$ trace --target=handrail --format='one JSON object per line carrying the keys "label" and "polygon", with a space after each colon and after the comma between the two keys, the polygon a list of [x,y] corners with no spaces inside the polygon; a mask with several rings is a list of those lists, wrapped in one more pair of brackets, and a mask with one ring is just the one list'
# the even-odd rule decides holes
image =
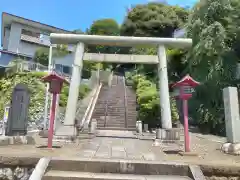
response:
{"label": "handrail", "polygon": [[35,168],[30,177],[29,180],[41,180],[48,166],[51,159],[51,158],[44,157],[40,159],[35,167]]}
{"label": "handrail", "polygon": [[[107,111],[108,113],[108,102],[109,96],[110,92],[109,94],[109,90],[108,88],[108,92],[107,99],[105,101],[105,110],[104,114],[105,118],[104,123],[104,127],[106,127],[106,120],[107,122],[106,116],[108,115]],[[111,88],[111,87],[110,86],[110,88]]]}
{"label": "handrail", "polygon": [[89,118],[88,120],[89,114],[89,113],[93,113],[90,111],[92,111],[92,107],[93,105],[96,106],[93,104],[97,102],[95,102],[98,98],[98,96],[102,86],[102,84],[101,84],[96,87],[92,97],[91,98],[87,108],[82,119],[82,121],[79,128],[80,128],[80,130],[85,126],[83,125],[87,123],[88,125],[89,123]]}
{"label": "handrail", "polygon": [[123,75],[123,79],[121,80],[123,80],[124,92],[124,100],[125,114],[125,128],[129,127],[128,126],[127,121],[127,100],[126,89],[125,78]]}
{"label": "handrail", "polygon": [[99,95],[102,87],[102,82],[99,86],[99,87],[96,93],[96,96],[94,96],[94,99],[92,104],[90,110],[86,119],[88,119],[86,121],[88,125],[89,125],[89,124],[91,120],[92,115],[96,105],[98,98]]}
{"label": "handrail", "polygon": [[108,100],[110,95],[109,90],[109,88],[113,87],[112,86],[113,72],[111,72],[110,76],[109,74],[108,83],[108,93],[107,98],[105,102],[105,107],[104,118],[105,116],[104,123],[104,127],[106,127],[106,123],[107,119],[106,118],[108,114]]}

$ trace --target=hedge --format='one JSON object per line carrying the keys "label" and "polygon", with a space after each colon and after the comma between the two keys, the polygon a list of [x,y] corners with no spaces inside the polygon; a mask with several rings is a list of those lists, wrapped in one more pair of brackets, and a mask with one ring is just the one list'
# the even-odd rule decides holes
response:
{"label": "hedge", "polygon": [[[155,84],[149,80],[143,75],[135,75],[130,78],[126,78],[131,81],[132,81],[132,85],[136,92],[137,98],[137,102],[139,107],[138,116],[139,120],[143,121],[143,122],[148,124],[154,126],[161,120],[160,107],[160,102],[159,93],[157,88]],[[172,122],[175,122],[179,120],[179,116],[178,111],[176,106],[176,102],[174,98],[170,98],[171,106]]]}

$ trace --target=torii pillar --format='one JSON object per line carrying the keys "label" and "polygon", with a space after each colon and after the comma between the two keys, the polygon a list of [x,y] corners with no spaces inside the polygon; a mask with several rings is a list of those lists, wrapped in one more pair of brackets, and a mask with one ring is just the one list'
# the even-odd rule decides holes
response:
{"label": "torii pillar", "polygon": [[[64,123],[65,127],[61,134],[69,136],[76,136],[75,121],[75,117],[77,105],[78,95],[81,78],[81,74],[83,62],[84,50],[84,44],[99,45],[99,44],[113,46],[113,45],[124,46],[132,46],[147,45],[151,46],[158,47],[158,61],[159,87],[161,114],[161,118],[162,128],[167,129],[171,129],[172,125],[170,103],[167,64],[166,50],[165,47],[169,47],[181,48],[188,47],[192,45],[192,39],[170,38],[164,38],[142,37],[136,37],[114,36],[85,35],[67,34],[61,34],[53,33],[50,35],[51,43],[54,44],[76,44],[76,47],[74,60],[72,76],[69,90],[69,94],[66,111]],[[127,63],[139,63],[131,60]],[[148,63],[148,58],[144,61]],[[142,60],[141,63],[144,63]]]}

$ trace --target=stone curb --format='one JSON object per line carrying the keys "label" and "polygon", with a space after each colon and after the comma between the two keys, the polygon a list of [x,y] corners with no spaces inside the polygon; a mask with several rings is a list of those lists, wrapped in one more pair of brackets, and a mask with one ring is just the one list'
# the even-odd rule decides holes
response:
{"label": "stone curb", "polygon": [[35,139],[31,136],[0,136],[0,146],[13,145],[24,145],[22,144],[26,145],[27,144],[34,145],[36,144]]}

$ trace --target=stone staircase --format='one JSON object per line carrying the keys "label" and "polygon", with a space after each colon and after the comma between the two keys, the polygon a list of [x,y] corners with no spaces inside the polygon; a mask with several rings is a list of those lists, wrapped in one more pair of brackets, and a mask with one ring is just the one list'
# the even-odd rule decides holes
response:
{"label": "stone staircase", "polygon": [[[136,128],[136,95],[131,91],[129,87],[125,87],[125,81],[123,76],[113,76],[112,80],[111,87],[104,85],[101,90],[100,93],[95,109],[93,113],[92,118],[97,120],[97,125],[98,129],[113,130],[135,130]],[[124,97],[126,96],[127,98]]]}
{"label": "stone staircase", "polygon": [[188,180],[192,179],[205,180],[205,178],[199,166],[176,163],[159,162],[145,161],[123,160],[119,161],[120,160],[86,159],[68,159],[52,158],[42,178],[42,180],[92,180],[157,180]]}

